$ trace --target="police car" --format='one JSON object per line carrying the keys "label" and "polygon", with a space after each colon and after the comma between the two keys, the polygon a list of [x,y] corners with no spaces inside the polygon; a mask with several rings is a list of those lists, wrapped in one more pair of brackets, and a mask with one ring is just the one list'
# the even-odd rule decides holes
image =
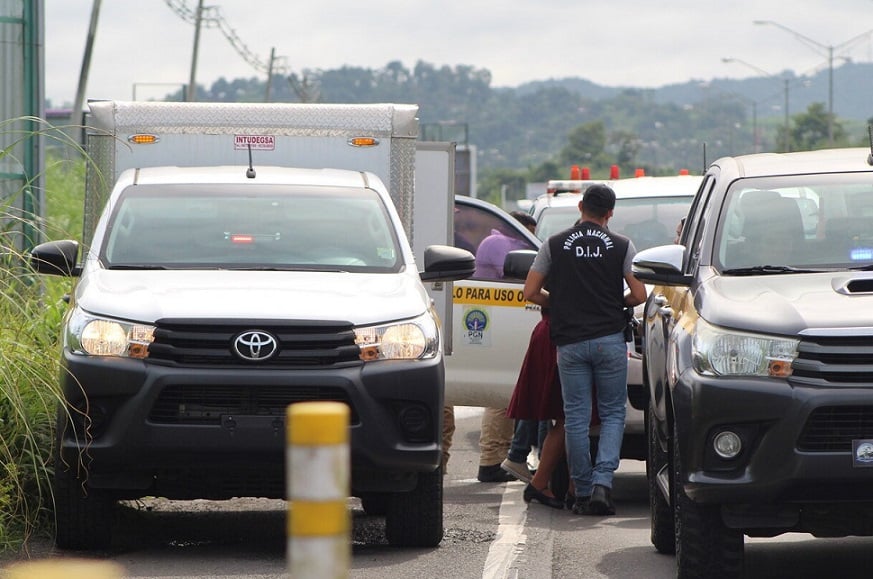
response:
{"label": "police car", "polygon": [[[679,175],[666,177],[639,177],[602,181],[590,180],[561,182],[564,186],[537,198],[528,212],[537,219],[536,235],[531,235],[523,225],[497,206],[461,195],[455,198],[455,244],[475,253],[478,244],[494,227],[523,241],[535,251],[548,236],[572,225],[580,216],[578,206],[583,190],[595,183],[606,183],[615,190],[617,197],[615,214],[609,224],[610,228],[631,238],[638,250],[672,243],[680,219],[684,217],[701,181],[700,176]],[[504,408],[508,404],[526,351],[531,331],[540,318],[539,308],[525,302],[522,296],[523,281],[472,277],[454,283],[451,355],[446,357],[446,404]],[[647,399],[642,380],[640,340],[638,335],[628,351],[628,401],[623,458],[645,459],[645,433],[643,411]]]}

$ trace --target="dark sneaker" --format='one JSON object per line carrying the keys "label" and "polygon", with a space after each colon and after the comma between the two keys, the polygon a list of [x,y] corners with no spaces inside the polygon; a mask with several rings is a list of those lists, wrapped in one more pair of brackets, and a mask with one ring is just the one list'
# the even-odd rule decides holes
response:
{"label": "dark sneaker", "polygon": [[615,506],[611,498],[611,489],[603,485],[594,485],[591,497],[589,503],[589,514],[598,516],[615,515]]}
{"label": "dark sneaker", "polygon": [[477,478],[479,482],[507,482],[516,480],[516,478],[511,474],[502,469],[500,464],[494,464],[496,465],[482,466],[479,467]]}

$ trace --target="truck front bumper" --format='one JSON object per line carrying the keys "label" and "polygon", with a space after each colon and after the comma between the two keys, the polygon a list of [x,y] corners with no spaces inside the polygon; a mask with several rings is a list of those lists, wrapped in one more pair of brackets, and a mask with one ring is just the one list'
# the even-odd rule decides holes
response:
{"label": "truck front bumper", "polygon": [[[673,389],[674,414],[679,434],[678,441],[683,467],[682,477],[686,494],[699,503],[746,505],[806,504],[873,500],[873,462],[858,460],[854,449],[862,442],[873,438],[873,383],[829,389],[816,388],[768,378],[716,378],[702,376],[688,368]],[[742,450],[733,458],[720,457],[713,448],[716,436],[725,431],[736,432],[742,441]]]}
{"label": "truck front bumper", "polygon": [[68,464],[85,464],[90,487],[112,490],[120,497],[133,498],[152,494],[169,498],[230,498],[234,496],[261,496],[279,498],[285,494],[284,476],[286,451],[285,418],[288,404],[313,400],[337,400],[349,405],[352,492],[384,492],[414,489],[418,473],[434,471],[440,465],[443,395],[443,359],[419,361],[386,361],[332,368],[295,369],[185,368],[151,364],[131,359],[86,357],[65,353],[64,392],[70,407],[59,414],[59,455]]}

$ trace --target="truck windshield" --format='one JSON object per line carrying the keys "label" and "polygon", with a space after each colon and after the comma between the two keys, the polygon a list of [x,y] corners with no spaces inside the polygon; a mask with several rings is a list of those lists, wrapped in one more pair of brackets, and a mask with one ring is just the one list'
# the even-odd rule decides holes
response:
{"label": "truck windshield", "polygon": [[[687,214],[693,195],[631,198],[617,198],[613,216],[608,223],[609,229],[630,238],[638,251],[652,247],[673,243],[677,224]],[[550,236],[572,226],[580,216],[578,204],[564,206],[552,207],[543,210],[537,225],[537,236],[544,240]]]}
{"label": "truck windshield", "polygon": [[787,176],[739,180],[733,185],[726,198],[717,234],[715,262],[724,273],[746,275],[757,268],[765,272],[775,271],[781,267],[783,272],[794,270],[863,268],[873,264],[873,185],[866,174],[842,174]]}
{"label": "truck windshield", "polygon": [[151,268],[290,269],[377,272],[398,271],[401,265],[400,251],[388,213],[379,196],[369,189],[294,187],[270,185],[199,185],[136,185],[122,192],[110,216],[100,252],[101,261],[109,268]]}

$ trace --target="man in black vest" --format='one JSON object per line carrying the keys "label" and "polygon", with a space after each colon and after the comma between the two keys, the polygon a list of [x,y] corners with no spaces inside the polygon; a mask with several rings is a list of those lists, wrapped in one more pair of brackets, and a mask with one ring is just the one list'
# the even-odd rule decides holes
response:
{"label": "man in black vest", "polygon": [[[581,219],[573,227],[553,235],[541,247],[525,282],[524,296],[528,301],[551,309],[551,335],[558,349],[558,365],[564,403],[568,459],[576,497],[572,509],[575,514],[610,515],[616,513],[611,493],[614,472],[618,468],[625,420],[627,389],[627,349],[623,331],[627,323],[624,310],[644,302],[646,298],[646,287],[631,274],[631,264],[636,251],[631,239],[608,231],[607,225],[615,207],[615,194],[609,186],[596,184],[588,188],[579,204]],[[601,427],[596,463],[592,466],[589,445],[589,427],[592,411],[592,393],[595,388]]]}

